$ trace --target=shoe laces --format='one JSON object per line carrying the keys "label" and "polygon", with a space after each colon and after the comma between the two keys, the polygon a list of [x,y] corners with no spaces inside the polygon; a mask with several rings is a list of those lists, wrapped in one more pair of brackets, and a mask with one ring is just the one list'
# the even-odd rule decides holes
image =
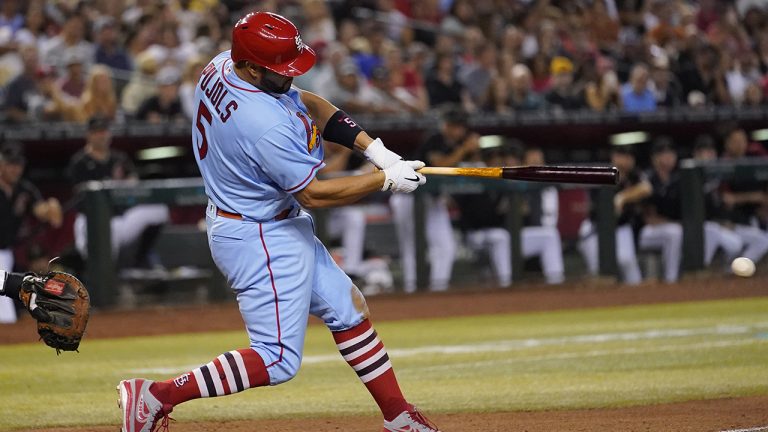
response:
{"label": "shoe laces", "polygon": [[[170,411],[166,412],[163,408],[155,415],[155,425],[152,430],[152,432],[169,432],[169,425],[171,420],[175,420],[169,416]],[[157,421],[160,420],[160,423]]]}
{"label": "shoe laces", "polygon": [[408,413],[411,418],[416,421],[423,425],[428,427],[436,432],[439,432],[437,426],[423,415],[416,407],[413,407],[412,410],[409,410]]}

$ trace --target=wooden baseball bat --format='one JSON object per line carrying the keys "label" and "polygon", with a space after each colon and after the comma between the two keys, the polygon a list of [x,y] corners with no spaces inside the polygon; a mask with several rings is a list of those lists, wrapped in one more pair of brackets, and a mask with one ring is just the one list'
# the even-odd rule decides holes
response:
{"label": "wooden baseball bat", "polygon": [[512,167],[424,167],[418,171],[426,175],[436,175],[494,178],[525,181],[559,183],[570,183],[604,185],[617,185],[619,178],[618,168],[612,167],[567,166],[516,166]]}

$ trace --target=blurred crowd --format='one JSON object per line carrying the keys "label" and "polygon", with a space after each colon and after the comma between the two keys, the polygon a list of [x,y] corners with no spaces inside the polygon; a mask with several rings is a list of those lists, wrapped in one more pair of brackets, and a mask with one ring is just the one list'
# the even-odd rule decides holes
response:
{"label": "blurred crowd", "polygon": [[318,66],[295,81],[298,86],[318,93],[352,113],[422,113],[446,103],[461,104],[466,111],[503,113],[524,110],[617,110],[641,112],[684,106],[762,106],[768,89],[768,13],[765,0],[342,0],[268,0],[253,2],[206,0],[83,0],[79,1],[3,0],[0,11],[0,94],[5,122],[20,122],[41,120],[82,122],[96,114],[115,120],[183,121],[190,116],[192,92],[202,66],[214,55],[229,48],[230,29],[235,20],[249,10],[277,11],[299,24],[304,41],[318,52]]}

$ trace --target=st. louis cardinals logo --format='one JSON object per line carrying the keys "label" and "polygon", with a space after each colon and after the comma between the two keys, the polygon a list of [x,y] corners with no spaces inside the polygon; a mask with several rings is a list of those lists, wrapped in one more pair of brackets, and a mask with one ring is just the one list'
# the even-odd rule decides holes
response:
{"label": "st. louis cardinals logo", "polygon": [[173,380],[174,383],[177,388],[181,387],[188,382],[190,378],[190,374],[189,373],[185,373],[178,377]]}
{"label": "st. louis cardinals logo", "polygon": [[317,127],[314,122],[310,119],[308,120],[306,116],[301,112],[295,113],[304,124],[307,138],[307,148],[310,153],[317,145],[319,141],[319,132]]}
{"label": "st. louis cardinals logo", "polygon": [[295,38],[295,42],[297,50],[299,53],[303,52],[306,47],[306,46],[305,42],[304,44],[300,35],[296,35]]}

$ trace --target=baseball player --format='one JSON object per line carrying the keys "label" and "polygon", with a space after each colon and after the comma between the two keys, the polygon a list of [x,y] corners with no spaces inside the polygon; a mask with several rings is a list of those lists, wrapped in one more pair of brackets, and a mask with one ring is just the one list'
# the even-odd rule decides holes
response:
{"label": "baseball player", "polygon": [[[205,68],[195,90],[196,115],[193,121],[193,149],[210,199],[206,214],[208,239],[213,258],[235,292],[250,340],[250,348],[228,351],[204,365],[168,381],[124,380],[118,384],[124,431],[148,431],[167,423],[167,417],[175,405],[192,399],[227,395],[255,387],[280,384],[293,378],[300,367],[308,313],[321,318],[332,333],[340,353],[360,378],[384,414],[384,431],[438,432],[437,428],[403,398],[386,350],[370,321],[365,299],[313,234],[313,219],[301,207],[314,208],[347,205],[377,190],[409,193],[427,180],[416,171],[425,165],[418,161],[405,161],[365,133],[349,116],[320,97],[292,87],[292,78],[308,71],[315,63],[315,53],[303,43],[296,27],[284,17],[263,11],[246,15],[232,29],[232,50],[220,53]],[[314,177],[323,166],[323,139],[360,151],[382,171],[362,175],[321,180]]]}
{"label": "baseball player", "polygon": [[[333,209],[329,212],[327,226],[328,232],[331,236],[340,237],[343,254],[341,264],[342,269],[353,278],[359,278],[363,276],[363,264],[366,223],[365,207],[354,205],[349,205]],[[337,145],[325,142],[325,166],[322,171],[323,176],[346,171],[361,170],[368,167],[361,166],[364,161],[358,157],[350,150]]]}
{"label": "baseball player", "polygon": [[[19,145],[14,143],[6,143],[0,152],[0,271],[12,271],[14,263],[13,247],[16,243],[18,231],[27,215],[34,215],[36,219],[50,224],[55,227],[60,227],[63,218],[61,206],[58,200],[54,198],[44,199],[38,189],[29,182],[21,178],[26,160]],[[0,323],[14,323],[17,319],[15,306],[12,299],[19,296],[0,297]]]}
{"label": "baseball player", "polygon": [[[99,116],[89,119],[87,137],[84,148],[73,156],[67,168],[67,174],[74,184],[95,180],[125,180],[138,178],[133,164],[126,154],[110,148],[111,138],[108,119]],[[111,217],[111,233],[113,254],[117,255],[120,248],[140,239],[137,252],[135,266],[146,268],[160,265],[151,253],[151,247],[158,236],[161,228],[169,219],[169,211],[166,205],[159,204],[145,204],[135,206],[118,215]],[[76,248],[83,257],[87,256],[87,217],[81,212],[75,219],[74,230]]]}
{"label": "baseball player", "polygon": [[680,220],[680,196],[679,177],[676,170],[677,154],[669,138],[661,137],[655,143],[652,150],[652,168],[648,176],[652,189],[652,193],[643,204],[644,226],[640,229],[639,240],[639,248],[646,250],[661,250],[664,267],[664,281],[670,283],[676,282],[679,276],[682,251],[683,232]]}
{"label": "baseball player", "polygon": [[[624,283],[632,285],[638,284],[642,281],[642,277],[637,258],[635,242],[634,227],[639,224],[640,211],[639,204],[652,193],[652,187],[644,173],[636,168],[636,160],[633,151],[625,146],[615,146],[611,152],[611,164],[619,169],[620,175],[620,183],[617,187],[614,199],[614,205],[617,218],[615,235],[616,259]],[[598,257],[599,253],[597,231],[594,220],[596,216],[594,206],[589,218],[585,219],[580,226],[578,247],[585,260],[590,274],[597,275],[599,263]],[[597,189],[593,189],[592,202],[596,202]]]}
{"label": "baseball player", "polygon": [[[749,258],[757,264],[768,252],[768,234],[753,223],[757,215],[758,209],[768,201],[768,195],[766,191],[766,185],[764,181],[730,181],[722,187],[722,195],[723,203],[727,211],[729,222],[732,223],[734,232],[739,236],[744,243],[745,249],[740,255]],[[736,160],[747,157],[750,153],[750,144],[746,133],[742,128],[736,127],[728,132],[725,138],[722,159],[727,160]]]}
{"label": "baseball player", "polygon": [[[449,196],[442,194],[429,194],[425,196],[426,202],[425,220],[430,268],[430,291],[443,291],[448,288],[456,253],[456,246],[448,206]],[[429,137],[418,151],[418,159],[423,159],[431,166],[456,166],[460,163],[471,159],[478,153],[479,147],[478,135],[467,128],[467,113],[455,106],[447,109],[443,114],[439,132]],[[414,227],[414,199],[412,195],[395,194],[389,199],[399,243],[405,291],[412,294],[416,289],[416,251]]]}
{"label": "baseball player", "polygon": [[[545,280],[549,284],[561,284],[564,280],[564,268],[561,237],[557,227],[559,214],[559,196],[555,187],[546,187],[540,190],[533,190],[526,192],[526,205],[524,209],[524,226],[521,230],[521,251],[524,258],[538,256]],[[523,164],[528,165],[546,165],[543,150],[534,146],[525,150]],[[520,160],[514,156],[507,161],[507,166],[513,166],[520,165]]]}
{"label": "baseball player", "polygon": [[[730,272],[730,263],[739,256],[744,246],[744,242],[728,223],[728,212],[723,202],[720,179],[716,177],[705,178],[704,185],[705,208],[706,220],[704,224],[704,263],[709,267],[718,248],[722,249],[725,255],[726,267]],[[703,135],[697,138],[693,155],[695,160],[704,162],[717,160],[717,153],[713,139],[707,135]]]}

